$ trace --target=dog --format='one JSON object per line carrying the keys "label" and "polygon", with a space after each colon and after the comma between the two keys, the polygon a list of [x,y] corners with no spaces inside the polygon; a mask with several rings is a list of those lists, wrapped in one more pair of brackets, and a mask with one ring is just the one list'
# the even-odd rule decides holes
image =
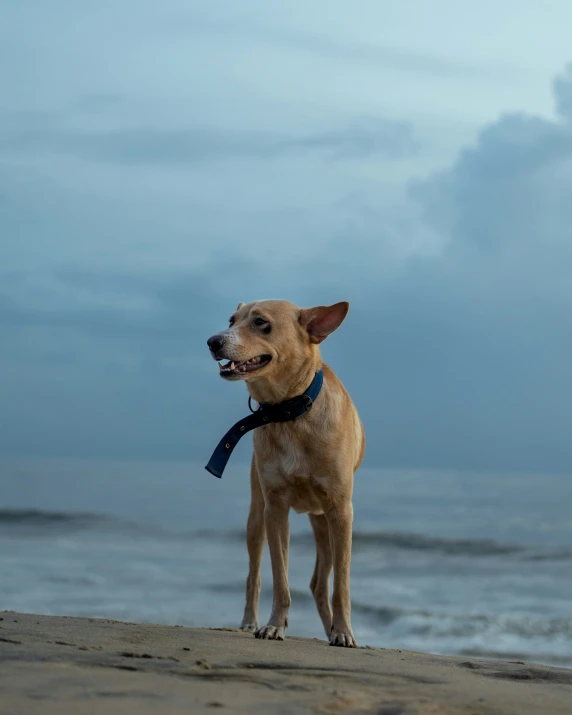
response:
{"label": "dog", "polygon": [[[288,614],[291,601],[288,583],[289,509],[308,514],[316,545],[316,561],[310,587],[330,645],[348,647],[357,646],[351,627],[350,576],[353,513],[352,498],[354,474],[362,461],[365,449],[365,434],[357,410],[341,382],[330,368],[321,361],[319,344],[341,325],[349,310],[348,302],[302,309],[285,300],[262,300],[239,305],[230,318],[229,327],[207,340],[212,357],[219,362],[220,376],[227,381],[244,380],[251,399],[262,405],[275,405],[303,394],[321,369],[323,376],[323,385],[310,410],[295,420],[263,425],[253,432],[254,450],[251,467],[251,500],[246,537],[249,560],[249,570],[246,586],[246,603],[241,628],[261,639],[283,640],[288,623]],[[266,538],[269,545],[273,579],[273,605],[269,623],[259,628],[258,619],[261,561]],[[329,579],[333,567],[334,589],[330,605]]]}

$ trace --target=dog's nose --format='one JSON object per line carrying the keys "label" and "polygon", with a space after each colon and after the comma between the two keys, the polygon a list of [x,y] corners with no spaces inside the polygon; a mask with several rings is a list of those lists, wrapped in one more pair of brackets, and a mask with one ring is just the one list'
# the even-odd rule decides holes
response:
{"label": "dog's nose", "polygon": [[225,343],[225,338],[218,334],[211,337],[207,340],[207,344],[212,353],[216,353],[221,350]]}

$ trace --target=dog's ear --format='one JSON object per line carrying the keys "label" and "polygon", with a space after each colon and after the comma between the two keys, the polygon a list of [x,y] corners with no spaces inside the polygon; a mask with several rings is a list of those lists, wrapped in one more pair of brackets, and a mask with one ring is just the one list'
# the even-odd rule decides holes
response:
{"label": "dog's ear", "polygon": [[240,310],[244,305],[244,303],[240,302],[242,303],[239,303],[236,309],[236,311]]}
{"label": "dog's ear", "polygon": [[335,304],[331,306],[321,306],[305,309],[301,309],[299,319],[300,324],[306,329],[310,337],[310,341],[317,344],[322,342],[325,338],[339,327],[347,315],[349,308],[349,303],[344,301]]}

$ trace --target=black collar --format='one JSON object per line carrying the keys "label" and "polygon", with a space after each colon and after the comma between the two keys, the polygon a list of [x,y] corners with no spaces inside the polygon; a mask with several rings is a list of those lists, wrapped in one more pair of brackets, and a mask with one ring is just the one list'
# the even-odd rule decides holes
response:
{"label": "black collar", "polygon": [[214,451],[205,469],[215,476],[221,478],[227,463],[234,448],[244,434],[258,427],[271,423],[295,420],[309,412],[321,390],[323,382],[323,370],[319,369],[308,389],[301,395],[277,404],[260,403],[258,409],[250,415],[236,423],[223,437]]}

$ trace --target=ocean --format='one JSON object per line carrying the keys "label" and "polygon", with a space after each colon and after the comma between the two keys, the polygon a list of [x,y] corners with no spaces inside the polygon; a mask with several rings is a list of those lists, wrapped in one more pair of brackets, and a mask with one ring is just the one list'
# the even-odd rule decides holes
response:
{"label": "ocean", "polygon": [[[522,660],[572,667],[572,480],[569,476],[363,469],[356,474],[354,497],[354,544],[352,566],[352,623],[359,644],[437,653]],[[248,467],[230,463],[222,480],[215,479],[198,464],[50,460],[4,460],[0,464],[0,609],[204,627],[238,627],[242,617],[247,561],[244,533],[249,501]],[[314,564],[314,549],[307,517],[291,512],[290,580],[292,603],[288,635],[325,638],[308,587]],[[261,623],[269,616],[271,601],[271,574],[267,549],[262,572]]]}

